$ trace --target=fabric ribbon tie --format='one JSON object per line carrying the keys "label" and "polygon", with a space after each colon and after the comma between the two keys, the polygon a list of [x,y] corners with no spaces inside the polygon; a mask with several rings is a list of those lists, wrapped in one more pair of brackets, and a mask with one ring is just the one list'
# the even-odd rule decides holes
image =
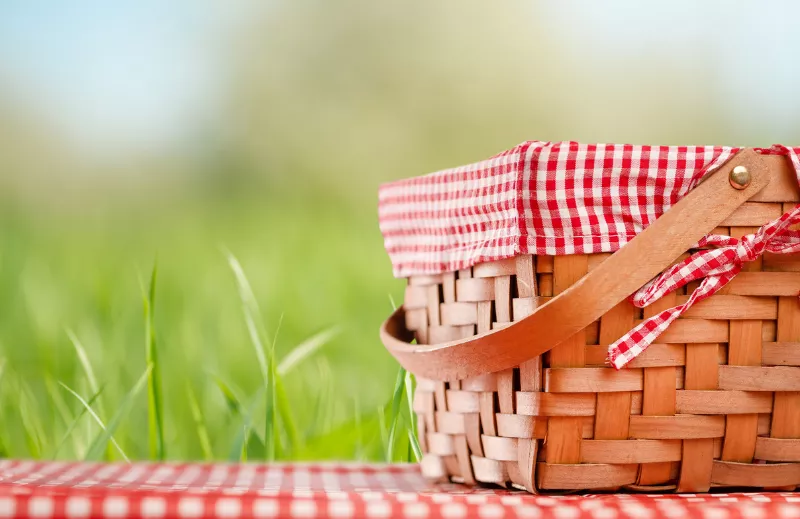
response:
{"label": "fabric ribbon tie", "polygon": [[757,259],[765,252],[783,254],[800,252],[800,230],[791,229],[792,224],[800,223],[800,204],[779,218],[763,226],[756,232],[740,239],[718,235],[709,235],[699,241],[697,246],[703,249],[670,268],[644,286],[631,297],[631,301],[636,307],[643,308],[667,294],[684,286],[688,283],[703,278],[699,286],[684,303],[661,312],[643,321],[624,336],[609,346],[609,363],[619,370],[646,349],[668,326],[696,303],[713,295],[726,285],[742,270],[744,263]]}

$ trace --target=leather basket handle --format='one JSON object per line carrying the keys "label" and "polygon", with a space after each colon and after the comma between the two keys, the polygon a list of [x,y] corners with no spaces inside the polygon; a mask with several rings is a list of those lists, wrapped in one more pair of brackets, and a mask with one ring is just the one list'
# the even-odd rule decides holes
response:
{"label": "leather basket handle", "polygon": [[[380,334],[383,344],[402,366],[416,375],[434,380],[457,380],[508,369],[548,351],[595,321],[672,264],[683,253],[714,229],[746,201],[767,186],[770,180],[768,159],[751,149],[740,152],[702,182],[636,237],[574,284],[523,319],[505,328],[494,330],[462,340],[430,345],[409,344],[414,335],[405,328],[403,308],[398,309],[381,327]],[[729,180],[730,171],[737,166],[745,166],[751,174],[751,183],[743,189],[734,189]]]}

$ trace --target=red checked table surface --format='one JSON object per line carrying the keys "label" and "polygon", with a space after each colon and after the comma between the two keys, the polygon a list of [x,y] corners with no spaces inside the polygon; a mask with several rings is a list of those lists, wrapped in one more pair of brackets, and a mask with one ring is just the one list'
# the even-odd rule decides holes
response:
{"label": "red checked table surface", "polygon": [[0,460],[0,517],[180,517],[412,517],[416,518],[509,517],[575,519],[674,518],[734,519],[739,518],[800,518],[800,494],[789,493],[685,495],[601,494],[574,496],[534,496],[522,492],[484,488],[472,489],[455,484],[432,485],[422,478],[416,465],[314,464],[112,464],[35,462]]}

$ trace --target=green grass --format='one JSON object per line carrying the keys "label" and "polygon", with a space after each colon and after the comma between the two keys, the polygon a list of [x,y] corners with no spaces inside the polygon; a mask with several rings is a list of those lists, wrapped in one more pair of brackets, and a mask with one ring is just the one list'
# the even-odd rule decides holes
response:
{"label": "green grass", "polygon": [[325,198],[301,202],[290,197],[268,203],[244,197],[231,203],[214,200],[184,200],[147,208],[125,207],[71,211],[42,211],[4,205],[0,215],[0,457],[48,459],[161,460],[416,460],[418,452],[409,398],[412,381],[378,343],[378,325],[392,310],[389,299],[402,300],[402,282],[393,279],[377,227],[373,200],[346,204]]}

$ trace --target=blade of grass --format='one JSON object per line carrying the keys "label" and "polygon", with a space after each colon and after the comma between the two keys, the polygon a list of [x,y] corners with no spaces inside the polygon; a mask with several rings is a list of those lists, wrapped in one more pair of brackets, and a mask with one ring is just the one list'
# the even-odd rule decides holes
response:
{"label": "blade of grass", "polygon": [[421,459],[421,448],[417,436],[417,417],[413,408],[414,382],[413,375],[407,371],[404,381],[405,393],[410,424],[409,431],[409,438],[412,450],[413,450],[417,460]]}
{"label": "blade of grass", "polygon": [[217,386],[220,390],[225,400],[229,410],[230,411],[236,414],[242,414],[244,409],[241,400],[233,390],[223,379],[216,375],[212,375]]}
{"label": "blade of grass", "polygon": [[203,415],[195,394],[190,383],[187,380],[186,385],[187,398],[192,416],[195,426],[203,455],[205,460],[209,461],[213,459],[213,453],[207,429],[204,420]]}
{"label": "blade of grass", "polygon": [[243,440],[242,445],[239,456],[239,461],[243,463],[248,462],[248,457],[249,427],[243,425],[242,436]]}
{"label": "blade of grass", "polygon": [[322,357],[316,360],[318,370],[318,374],[314,381],[315,386],[322,389],[318,391],[313,414],[313,422],[309,424],[306,435],[310,436],[315,433],[327,433],[330,429],[329,419],[332,397],[332,393],[331,370],[330,365],[326,358]]}
{"label": "blade of grass", "polygon": [[360,405],[360,401],[358,397],[358,392],[354,397],[354,425],[357,434],[354,449],[354,458],[358,461],[362,461],[363,459],[365,447],[364,443],[363,426]]}
{"label": "blade of grass", "polygon": [[[100,389],[91,363],[85,349],[75,333],[71,329],[67,329],[66,332],[74,348],[85,375],[88,382],[91,393],[96,394],[100,394]],[[105,407],[103,404],[103,398],[97,399],[98,416],[105,421],[106,417]],[[113,460],[113,449],[111,444],[108,444],[106,456],[108,460]]]}
{"label": "blade of grass", "polygon": [[[107,426],[102,429],[90,446],[84,460],[97,460],[100,456],[109,440],[113,441],[113,434],[130,410],[135,399],[146,384],[152,371],[152,366],[148,366],[146,370],[135,384],[122,400]],[[93,414],[90,407],[86,408]],[[124,458],[128,461],[127,457]]]}
{"label": "blade of grass", "polygon": [[54,408],[60,417],[65,426],[74,421],[71,412],[62,395],[61,395],[55,382],[51,375],[48,373],[44,375],[44,380],[46,389]]}
{"label": "blade of grass", "polygon": [[[252,426],[252,415],[255,408],[262,404],[261,399],[264,394],[263,387],[252,398],[247,406],[242,405],[240,415],[242,418],[242,424],[237,434],[234,438],[233,445],[228,457],[229,461],[233,462],[238,461],[246,461],[247,457],[247,450],[250,437],[253,431]],[[256,430],[256,439],[264,445],[264,440],[258,436]]]}
{"label": "blade of grass", "polygon": [[378,407],[378,415],[379,429],[382,449],[381,450],[385,458],[388,451],[388,430],[386,422],[386,411],[385,406],[382,405]]}
{"label": "blade of grass", "polygon": [[260,310],[249,282],[237,258],[231,252],[225,252],[230,267],[234,274],[236,282],[249,335],[254,348],[263,379],[266,385],[269,372],[265,353],[259,329],[257,325],[257,316],[260,315]]}
{"label": "blade of grass", "polygon": [[277,370],[279,375],[284,376],[289,373],[292,369],[314,353],[338,335],[342,330],[338,327],[332,327],[318,333],[307,339],[297,346],[287,355],[283,359],[280,363]]}
{"label": "blade of grass", "polygon": [[281,314],[268,354],[269,379],[265,385],[266,392],[265,425],[265,432],[264,437],[265,441],[264,460],[269,461],[275,460],[280,446],[280,433],[278,419],[278,415],[285,415],[291,421],[291,411],[287,401],[283,407],[279,406],[278,385],[283,385],[279,381],[279,376],[276,368],[275,349],[277,338],[281,328],[283,320],[283,314]]}
{"label": "blade of grass", "polygon": [[352,459],[353,446],[358,442],[359,437],[364,437],[364,445],[371,447],[365,450],[366,459],[382,458],[384,451],[382,446],[378,445],[381,439],[380,428],[380,414],[386,414],[382,411],[377,409],[370,413],[359,413],[358,418],[352,417],[347,421],[339,423],[327,433],[315,434],[307,439],[304,450],[297,453],[296,459],[303,460],[318,460],[323,458],[332,459]]}
{"label": "blade of grass", "polygon": [[[327,404],[324,408],[324,417],[321,423],[321,430],[325,433],[329,432],[333,426],[333,421],[335,414],[336,399],[330,396],[327,400]],[[327,359],[323,358],[325,367],[327,387],[321,385],[324,389],[327,395],[335,395],[335,383],[334,374]]]}
{"label": "blade of grass", "polygon": [[420,461],[422,457],[422,452],[415,433],[412,429],[407,429],[410,449],[413,454],[414,458],[412,459],[409,455],[409,461],[416,462]]}
{"label": "blade of grass", "polygon": [[386,462],[392,462],[394,458],[394,447],[397,428],[400,416],[400,407],[404,389],[405,383],[406,370],[401,367],[398,372],[392,398],[389,419],[389,425],[386,455]]}
{"label": "blade of grass", "polygon": [[[219,376],[213,375],[216,382],[226,401],[228,408],[232,415],[240,417],[250,425],[252,422],[252,412],[257,406],[254,402],[259,402],[264,392],[260,389],[250,401],[250,404],[245,405],[238,393],[231,384],[227,383]],[[258,430],[255,430],[258,440],[263,443],[263,438]],[[238,460],[238,453],[236,458],[228,458],[232,461]]]}
{"label": "blade of grass", "polygon": [[[56,458],[60,450],[69,438],[73,437],[72,433],[75,429],[83,417],[99,397],[103,390],[102,387],[97,393],[93,394],[87,402],[87,406],[82,406],[79,412],[69,424],[59,443],[55,448],[51,455],[52,460]],[[83,457],[76,450],[75,454],[79,457]]]}
{"label": "blade of grass", "polygon": [[75,334],[71,329],[67,329],[66,333],[75,350],[80,363],[86,376],[91,392],[95,394],[99,392],[99,386],[91,364],[87,355],[84,347]]}
{"label": "blade of grass", "polygon": [[[101,435],[109,430],[108,429],[101,418],[97,415],[89,403],[80,394],[59,380],[59,384],[70,393],[81,403],[83,407],[92,417],[101,429],[98,435]],[[109,439],[125,461],[129,461],[129,459],[112,435],[109,434],[108,441]],[[89,454],[87,453],[86,457],[88,458]]]}
{"label": "blade of grass", "polygon": [[28,449],[31,455],[35,459],[39,459],[41,456],[45,436],[39,418],[39,414],[33,409],[36,405],[34,397],[24,384],[24,381],[20,381],[18,390],[19,398],[19,410]]}
{"label": "blade of grass", "polygon": [[275,413],[276,415],[277,400],[275,386],[274,348],[270,348],[270,352],[266,352],[261,337],[260,310],[250,284],[238,259],[231,252],[226,252],[227,260],[236,280],[241,301],[245,320],[249,335],[261,370],[265,395],[265,405],[264,443],[265,447],[264,455],[265,461],[274,460],[276,455],[276,444],[278,439],[275,433],[277,426]]}
{"label": "blade of grass", "polygon": [[142,283],[142,293],[144,309],[145,329],[145,350],[146,364],[150,366],[147,383],[148,402],[147,406],[148,412],[149,451],[151,459],[161,460],[165,458],[163,423],[160,364],[158,358],[154,320],[155,300],[157,276],[157,261],[155,261],[151,273],[149,287],[146,292]]}
{"label": "blade of grass", "polygon": [[282,378],[276,374],[275,379],[275,387],[276,405],[280,419],[287,436],[288,445],[287,446],[288,452],[283,454],[288,455],[302,448],[302,443],[299,432],[292,413],[292,408]]}

